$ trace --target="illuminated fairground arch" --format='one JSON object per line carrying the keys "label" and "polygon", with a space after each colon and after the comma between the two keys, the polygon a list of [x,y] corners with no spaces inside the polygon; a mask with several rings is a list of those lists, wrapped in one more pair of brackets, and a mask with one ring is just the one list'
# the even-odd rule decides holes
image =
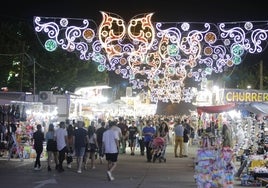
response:
{"label": "illuminated fairground arch", "polygon": [[[106,71],[113,71],[124,79],[128,79],[134,89],[141,89],[148,86],[151,94],[151,101],[156,102],[158,101],[178,103],[182,100],[189,103],[194,96],[190,88],[186,88],[184,83],[186,78],[190,78],[197,82],[205,81],[207,76],[216,73],[222,73],[225,68],[239,65],[243,60],[247,53],[253,54],[262,52],[267,47],[267,22],[238,22],[216,23],[160,22],[153,23],[151,20],[153,13],[142,14],[134,17],[127,23],[118,15],[101,11],[102,21],[98,26],[93,20],[85,19],[41,17],[34,17],[34,26],[38,36],[45,34],[45,37],[39,37],[40,41],[47,51],[54,52],[58,47],[73,53],[77,53],[81,60],[97,62],[99,72]],[[44,42],[41,39],[45,38]]]}

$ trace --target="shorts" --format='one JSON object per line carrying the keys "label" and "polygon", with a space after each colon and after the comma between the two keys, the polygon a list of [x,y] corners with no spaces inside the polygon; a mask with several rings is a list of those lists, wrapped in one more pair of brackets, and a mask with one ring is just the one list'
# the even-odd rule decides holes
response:
{"label": "shorts", "polygon": [[105,153],[106,159],[107,161],[116,162],[117,162],[118,158],[118,153]]}
{"label": "shorts", "polygon": [[76,147],[75,149],[75,153],[76,157],[83,157],[85,153],[85,149],[87,148],[84,147]]}

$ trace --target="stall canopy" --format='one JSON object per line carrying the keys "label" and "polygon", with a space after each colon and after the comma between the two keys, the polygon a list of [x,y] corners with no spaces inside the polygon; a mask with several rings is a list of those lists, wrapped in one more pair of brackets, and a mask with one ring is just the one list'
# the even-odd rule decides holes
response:
{"label": "stall canopy", "polygon": [[250,102],[252,103],[248,103],[244,104],[242,108],[243,108],[248,111],[255,114],[259,114],[268,115],[268,102]]}
{"label": "stall canopy", "polygon": [[234,103],[230,103],[228,104],[221,105],[211,106],[199,106],[197,107],[197,111],[199,115],[203,113],[217,113],[226,112],[232,110],[234,110],[236,108],[236,104]]}

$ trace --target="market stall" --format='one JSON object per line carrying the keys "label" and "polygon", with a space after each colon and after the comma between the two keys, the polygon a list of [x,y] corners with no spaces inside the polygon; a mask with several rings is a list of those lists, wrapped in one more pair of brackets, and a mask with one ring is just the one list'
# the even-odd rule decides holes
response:
{"label": "market stall", "polygon": [[268,184],[268,158],[267,154],[268,150],[268,132],[267,123],[268,107],[268,103],[264,102],[250,102],[252,103],[247,103],[240,106],[240,109],[249,111],[253,116],[251,124],[251,130],[257,134],[252,135],[252,140],[254,140],[247,150],[245,150],[249,152],[244,153],[243,157],[244,159],[243,164],[241,161],[241,166],[237,175],[239,177],[241,177],[241,185],[248,185],[252,184],[252,182],[256,184],[256,181],[260,183]]}
{"label": "market stall", "polygon": [[220,187],[232,188],[234,181],[235,167],[233,161],[233,150],[232,146],[228,145],[229,146],[222,145],[224,137],[221,133],[221,126],[227,116],[224,116],[222,113],[236,109],[236,105],[232,103],[232,104],[221,105],[215,106],[201,106],[197,107],[197,111],[199,116],[199,134],[200,142],[199,146],[197,153],[195,171],[195,177],[198,187],[209,187],[213,188]]}

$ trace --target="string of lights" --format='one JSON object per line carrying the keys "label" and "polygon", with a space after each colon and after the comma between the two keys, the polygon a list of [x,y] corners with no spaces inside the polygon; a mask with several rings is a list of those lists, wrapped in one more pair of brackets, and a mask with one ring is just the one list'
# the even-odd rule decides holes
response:
{"label": "string of lights", "polygon": [[190,102],[194,96],[193,89],[185,87],[185,79],[190,78],[197,82],[206,82],[208,75],[222,73],[226,67],[232,67],[241,64],[247,53],[255,54],[260,53],[267,47],[267,22],[229,22],[223,23],[183,22],[159,22],[153,23],[151,20],[153,13],[148,13],[135,16],[127,23],[117,14],[105,12],[101,12],[102,16],[102,22],[97,26],[93,20],[83,19],[39,17],[34,17],[34,25],[37,36],[46,35],[38,38],[47,51],[54,52],[58,47],[71,52],[78,53],[81,60],[90,60],[98,64],[98,71],[113,71],[129,81],[134,89],[141,89],[145,87],[149,87],[151,101],[155,102],[159,101],[177,103],[181,101]]}

